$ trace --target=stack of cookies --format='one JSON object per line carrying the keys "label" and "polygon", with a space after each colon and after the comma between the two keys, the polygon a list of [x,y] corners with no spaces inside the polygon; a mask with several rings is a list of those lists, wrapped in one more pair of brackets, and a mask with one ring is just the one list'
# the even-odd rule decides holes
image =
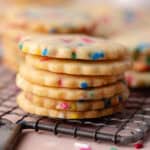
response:
{"label": "stack of cookies", "polygon": [[128,97],[129,93],[123,77],[125,72],[130,66],[130,62],[128,58],[128,50],[123,46],[107,40],[104,40],[83,35],[50,35],[48,36],[44,35],[34,36],[27,37],[20,41],[19,47],[22,52],[26,54],[25,63],[21,65],[17,78],[17,84],[22,90],[17,99],[18,105],[25,111],[34,114],[56,118],[73,119],[77,119],[96,118],[113,114],[122,110],[124,102]]}
{"label": "stack of cookies", "polygon": [[3,57],[4,63],[17,72],[19,64],[23,62],[25,56],[21,54],[18,49],[18,41],[23,37],[26,35],[34,34],[38,33],[43,34],[48,34],[46,35],[52,34],[77,33],[81,33],[88,34],[88,31],[91,23],[93,19],[88,15],[85,13],[80,12],[72,11],[69,9],[62,8],[36,7],[32,8],[24,7],[20,7],[18,8],[14,7],[12,12],[9,11],[6,13],[5,28],[7,28],[3,34],[3,39],[4,53]]}
{"label": "stack of cookies", "polygon": [[129,86],[134,88],[141,87],[149,87],[150,85],[150,38],[150,31],[149,29],[145,29],[143,30],[137,30],[133,32],[127,33],[124,35],[119,36],[114,39],[115,40],[121,43],[127,45],[130,50],[132,56],[133,66],[132,70],[126,72],[125,77],[127,82]]}

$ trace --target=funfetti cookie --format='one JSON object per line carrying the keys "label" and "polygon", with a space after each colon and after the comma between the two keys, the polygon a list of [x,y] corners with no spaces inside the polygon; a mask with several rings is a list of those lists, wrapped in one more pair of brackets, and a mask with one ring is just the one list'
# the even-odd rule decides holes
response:
{"label": "funfetti cookie", "polygon": [[141,55],[145,56],[150,55],[150,30],[148,28],[144,28],[146,29],[134,30],[135,31],[124,33],[126,34],[119,35],[113,38],[112,39],[117,42],[125,45],[130,51],[130,52],[132,55],[134,61],[138,60]]}
{"label": "funfetti cookie", "polygon": [[77,60],[89,60],[93,61],[102,60],[106,60],[121,59],[125,58],[129,56],[128,50],[122,45],[109,40],[99,39],[101,38],[96,38],[84,35],[41,35],[39,36],[35,35],[37,36],[32,36],[26,37],[20,41],[19,46],[19,47],[22,52],[34,55],[51,57],[52,58],[66,59]]}
{"label": "funfetti cookie", "polygon": [[143,87],[149,87],[150,85],[150,72],[140,72],[132,71],[128,71],[127,73],[126,71],[125,77],[126,81],[129,86],[134,88]]}
{"label": "funfetti cookie", "polygon": [[39,96],[43,96],[52,98],[56,99],[73,100],[82,100],[80,99],[87,100],[94,100],[103,98],[107,98],[112,96],[121,92],[123,92],[127,91],[127,88],[125,84],[121,81],[116,82],[116,83],[105,86],[94,88],[89,88],[85,90],[86,89],[78,89],[60,88],[51,87],[36,85],[38,84],[34,84],[26,80],[22,77],[19,74],[17,77],[17,82],[16,80],[18,87],[19,87],[23,90],[27,92],[30,92],[34,94]]}
{"label": "funfetti cookie", "polygon": [[[27,32],[20,30],[16,30],[12,28],[8,27],[7,31],[3,32],[2,36],[3,50],[3,58],[2,58],[4,63],[7,63],[9,67],[10,68],[14,71],[18,71],[19,63],[20,65],[23,61],[24,63],[24,53],[20,52],[18,46],[18,42],[23,36],[27,35]],[[13,67],[13,68],[10,66],[14,66],[15,65],[16,67],[15,68]],[[7,27],[8,26],[4,27],[7,28]],[[8,63],[7,62],[8,60]]]}
{"label": "funfetti cookie", "polygon": [[120,80],[123,80],[124,76],[123,75],[113,76],[77,76],[73,75],[59,74],[44,70],[42,70],[35,68],[30,65],[25,64],[20,66],[19,73],[22,77],[31,82],[35,84],[51,87],[57,87],[74,88],[78,88],[85,89],[93,87],[98,87],[114,83]]}
{"label": "funfetti cookie", "polygon": [[129,94],[128,92],[124,92],[109,98],[106,98],[98,100],[88,101],[82,100],[76,101],[72,101],[58,100],[45,97],[42,97],[32,94],[33,93],[23,92],[22,93],[25,97],[27,99],[33,104],[37,106],[42,107],[49,109],[63,110],[70,111],[83,111],[94,110],[105,109],[112,106],[115,106],[121,103],[125,102],[125,100],[127,100]]}
{"label": "funfetti cookie", "polygon": [[96,61],[81,61],[67,60],[53,59],[46,57],[36,56],[30,55],[26,55],[26,63],[36,68],[42,69],[43,70],[47,70],[51,72],[68,74],[73,75],[77,75],[96,76],[111,76],[118,75],[122,74],[131,67],[131,63],[129,59],[119,60],[100,61],[94,62]]}
{"label": "funfetti cookie", "polygon": [[18,28],[30,31],[44,33],[48,34],[57,33],[87,33],[89,28],[91,25],[93,18],[87,14],[85,13],[80,12],[76,12],[70,9],[60,8],[41,7],[27,8],[25,7],[24,9],[20,9],[10,13],[10,12],[7,13],[8,21],[9,24],[14,26],[17,28]]}
{"label": "funfetti cookie", "polygon": [[17,103],[21,109],[22,108],[25,111],[30,113],[42,116],[46,116],[54,118],[69,119],[80,119],[95,118],[102,117],[114,114],[114,113],[119,112],[123,110],[123,108],[122,104],[120,104],[114,107],[110,107],[105,109],[95,110],[81,112],[73,111],[66,111],[53,109],[49,109],[42,107],[34,105],[31,101],[26,98],[25,97],[23,94],[20,94],[17,99]]}

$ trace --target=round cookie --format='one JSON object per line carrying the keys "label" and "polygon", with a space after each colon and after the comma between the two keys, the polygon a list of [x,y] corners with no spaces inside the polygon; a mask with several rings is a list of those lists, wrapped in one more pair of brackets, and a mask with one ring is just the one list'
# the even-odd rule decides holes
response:
{"label": "round cookie", "polygon": [[53,87],[57,87],[74,88],[79,88],[86,89],[90,87],[99,87],[105,85],[111,84],[116,82],[122,79],[123,79],[123,75],[113,76],[77,76],[61,74],[54,73],[44,70],[37,69],[29,65],[25,64],[23,66],[22,64],[19,70],[19,74],[25,79],[35,84],[47,86]]}
{"label": "round cookie", "polygon": [[62,88],[58,88],[43,86],[37,85],[30,82],[24,79],[19,75],[17,77],[17,82],[16,80],[18,87],[19,87],[23,90],[27,92],[30,92],[38,96],[43,96],[56,99],[69,100],[93,100],[105,98],[109,98],[113,96],[122,92],[126,92],[128,90],[126,86],[123,82],[119,81],[113,84],[112,84],[105,86],[97,88],[89,88],[85,90],[86,89],[76,89]]}
{"label": "round cookie", "polygon": [[28,31],[44,33],[48,34],[59,33],[87,33],[93,21],[93,18],[89,15],[87,13],[79,12],[70,10],[72,9],[68,9],[57,7],[59,8],[45,7],[33,7],[29,8],[25,7],[20,9],[19,8],[12,12],[7,12],[7,20],[8,24],[20,29],[26,30]]}
{"label": "round cookie", "polygon": [[[142,72],[150,71],[150,64],[149,64],[145,62],[139,61],[135,61],[133,64],[133,70],[137,71]],[[150,60],[149,59],[149,61],[150,61]]]}
{"label": "round cookie", "polygon": [[40,69],[46,70],[57,73],[62,73],[74,75],[82,75],[95,76],[99,75],[104,76],[111,75],[111,76],[115,75],[119,75],[124,73],[124,72],[130,68],[131,64],[132,63],[128,60],[130,59],[111,61],[99,61],[95,62],[89,61],[82,61],[66,60],[52,59],[48,57],[43,57],[31,55],[26,55],[26,63]]}
{"label": "round cookie", "polygon": [[97,118],[114,114],[114,113],[122,111],[123,107],[122,104],[116,105],[118,106],[108,108],[106,109],[98,110],[86,111],[82,112],[70,111],[63,111],[52,109],[47,109],[42,107],[36,106],[33,104],[28,100],[22,94],[20,95],[19,95],[17,99],[17,103],[21,109],[22,108],[25,111],[30,113],[33,114],[55,118],[68,119],[84,119]]}
{"label": "round cookie", "polygon": [[135,88],[138,87],[149,87],[150,85],[150,72],[140,72],[132,71],[128,71],[127,73],[126,71],[125,77],[126,81],[129,86],[134,88],[135,86]]}
{"label": "round cookie", "polygon": [[35,35],[24,38],[20,41],[19,46],[20,50],[23,52],[35,55],[43,56],[47,56],[53,58],[69,59],[76,60],[89,60],[93,61],[100,60],[104,60],[121,59],[129,56],[128,50],[122,45],[121,45],[109,40],[99,39],[101,38],[96,38],[84,35],[47,35],[33,36]]}
{"label": "round cookie", "polygon": [[87,101],[83,100],[76,101],[72,101],[58,100],[45,97],[41,97],[33,94],[31,93],[25,92],[20,93],[23,94],[26,99],[27,99],[33,104],[37,106],[46,108],[47,109],[65,110],[68,111],[86,111],[91,110],[106,109],[106,108],[114,106],[119,104],[120,103],[124,102],[127,98],[129,94],[130,93],[121,93],[118,95],[114,96],[110,98],[97,100],[95,101]]}

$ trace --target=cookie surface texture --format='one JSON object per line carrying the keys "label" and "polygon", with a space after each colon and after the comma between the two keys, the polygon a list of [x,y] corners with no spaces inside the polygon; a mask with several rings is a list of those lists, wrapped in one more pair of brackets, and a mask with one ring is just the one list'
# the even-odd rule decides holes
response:
{"label": "cookie surface texture", "polygon": [[70,111],[63,111],[52,109],[47,109],[42,107],[36,106],[33,104],[22,95],[19,95],[17,99],[17,103],[21,109],[22,108],[25,111],[30,113],[33,114],[39,115],[42,116],[46,116],[54,118],[71,119],[82,119],[93,118],[97,118],[114,114],[114,113],[119,112],[123,110],[123,108],[122,104],[115,106],[117,107],[112,107],[105,109],[100,110],[86,111],[82,112]]}
{"label": "cookie surface texture", "polygon": [[126,85],[121,81],[119,81],[113,84],[110,84],[110,85],[97,88],[89,88],[85,90],[86,89],[76,89],[62,88],[58,88],[43,86],[37,85],[30,82],[26,80],[19,75],[17,77],[17,86],[21,88],[23,90],[27,92],[30,92],[34,94],[39,96],[43,96],[56,99],[69,100],[94,100],[98,99],[107,98],[114,96],[116,94],[123,92],[125,92],[127,89]]}
{"label": "cookie surface texture", "polygon": [[72,101],[58,100],[45,97],[42,97],[32,94],[33,93],[23,92],[22,93],[26,99],[27,99],[32,103],[37,106],[42,107],[49,109],[63,110],[70,111],[83,111],[94,110],[105,109],[112,106],[115,106],[121,103],[125,102],[129,94],[129,93],[126,92],[122,93],[119,94],[110,98],[103,99],[99,100],[87,101],[83,100],[85,101],[80,100],[78,101]]}
{"label": "cookie surface texture", "polygon": [[75,88],[79,88],[86,89],[90,87],[99,87],[105,85],[110,84],[123,79],[123,75],[113,76],[77,76],[71,75],[59,74],[51,72],[45,70],[41,70],[33,67],[31,65],[23,64],[25,65],[21,65],[19,72],[21,76],[28,80],[29,81],[35,84],[37,84],[52,87],[58,87]]}
{"label": "cookie surface texture", "polygon": [[30,55],[26,55],[26,63],[33,66],[33,67],[41,69],[46,70],[57,73],[61,73],[75,75],[81,75],[96,76],[100,75],[104,76],[111,75],[119,75],[123,73],[130,68],[131,64],[130,60],[126,59],[125,60],[107,61],[96,61],[98,62],[92,61],[83,61],[65,60],[53,59],[46,57],[42,57]]}
{"label": "cookie surface texture", "polygon": [[35,55],[43,56],[47,56],[53,58],[58,58],[76,60],[89,60],[93,61],[100,60],[108,60],[119,59],[130,56],[129,55],[128,50],[122,45],[111,41],[98,38],[96,38],[84,35],[69,35],[65,34],[67,35],[50,35],[30,36],[25,38],[21,40],[19,46],[21,51],[27,53]]}

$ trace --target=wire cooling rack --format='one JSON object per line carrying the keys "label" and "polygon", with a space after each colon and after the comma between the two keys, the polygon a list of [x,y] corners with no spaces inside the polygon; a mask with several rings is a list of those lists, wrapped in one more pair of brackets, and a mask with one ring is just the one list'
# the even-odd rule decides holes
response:
{"label": "wire cooling rack", "polygon": [[98,140],[111,141],[115,143],[124,144],[129,144],[137,141],[143,138],[149,129],[150,127],[150,89],[132,90],[131,95],[126,104],[126,107],[124,111],[111,116],[102,118],[89,120],[67,120],[53,119],[44,117],[40,117],[26,113],[19,109],[15,101],[16,95],[18,91],[19,91],[15,85],[15,74],[11,72],[11,71],[7,69],[1,64],[0,67],[0,119],[7,119],[14,123],[22,125],[22,129],[32,129],[36,131],[40,130],[44,130],[49,132],[53,132],[55,134],[65,134],[70,135],[74,137],[79,137],[88,138],[92,139],[96,141]]}

